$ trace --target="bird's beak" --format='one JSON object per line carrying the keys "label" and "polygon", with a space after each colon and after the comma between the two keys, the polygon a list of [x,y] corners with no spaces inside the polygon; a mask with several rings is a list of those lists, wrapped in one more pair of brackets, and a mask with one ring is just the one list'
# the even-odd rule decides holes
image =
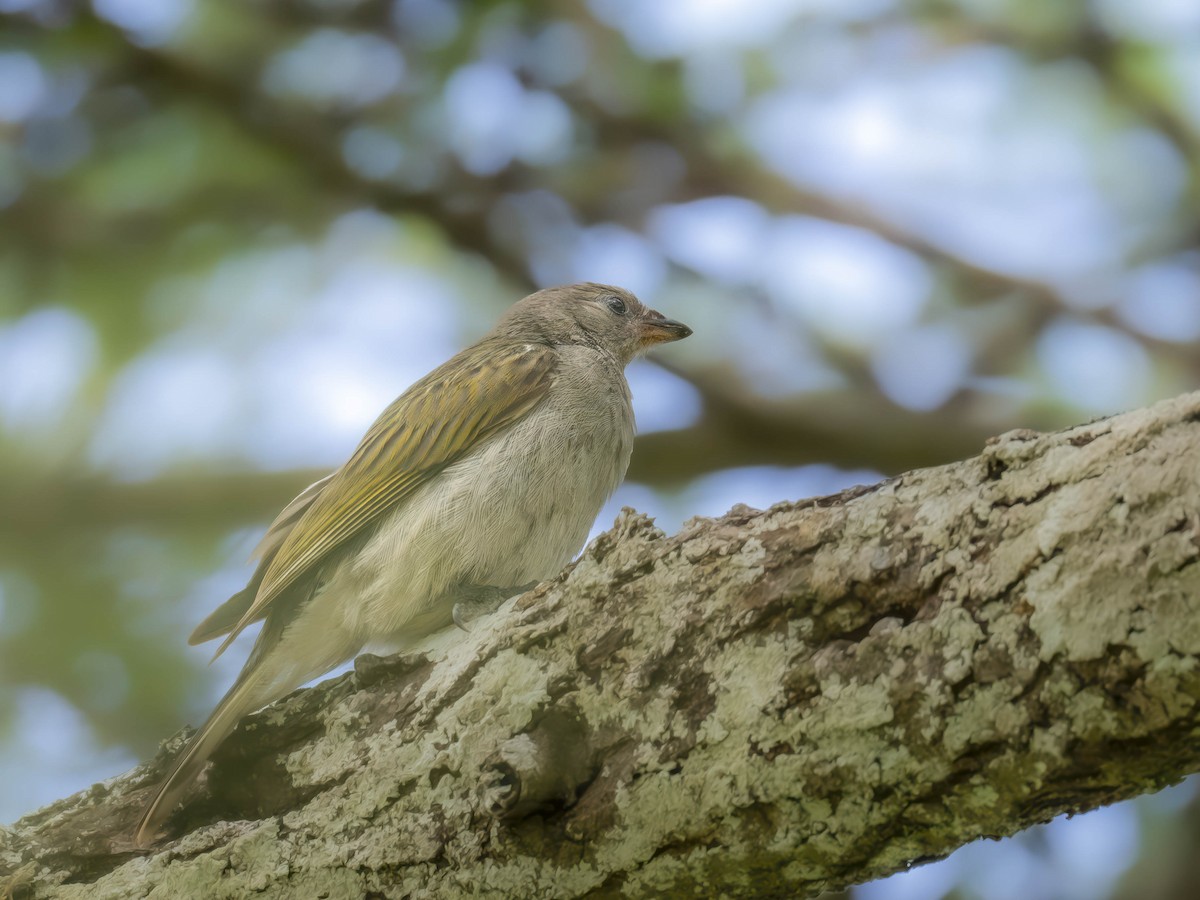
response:
{"label": "bird's beak", "polygon": [[681,322],[667,318],[657,311],[647,308],[640,319],[638,336],[640,344],[644,348],[652,345],[684,339],[693,333],[691,328]]}

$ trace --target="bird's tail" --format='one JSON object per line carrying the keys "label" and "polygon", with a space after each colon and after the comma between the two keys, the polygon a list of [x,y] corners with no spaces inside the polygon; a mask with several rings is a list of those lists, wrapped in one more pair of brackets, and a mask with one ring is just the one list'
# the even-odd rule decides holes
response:
{"label": "bird's tail", "polygon": [[160,828],[215,749],[228,735],[242,717],[353,657],[363,647],[361,638],[341,626],[337,618],[337,596],[318,595],[311,598],[303,615],[268,615],[244,669],[204,724],[183,749],[139,821],[134,838],[136,846],[145,847],[154,842]]}
{"label": "bird's tail", "polygon": [[221,700],[204,724],[190,740],[176,759],[153,799],[146,808],[137,826],[134,841],[137,846],[144,847],[153,843],[159,829],[191,783],[201,771],[212,753],[231,731],[242,717],[270,700],[271,696],[265,696],[261,667],[254,666],[247,668]]}

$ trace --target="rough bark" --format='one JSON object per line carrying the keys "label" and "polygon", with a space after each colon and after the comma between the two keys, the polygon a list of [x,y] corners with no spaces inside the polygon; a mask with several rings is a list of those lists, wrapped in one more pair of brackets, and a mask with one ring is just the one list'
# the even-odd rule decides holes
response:
{"label": "rough bark", "polygon": [[513,601],[443,650],[359,660],[356,672],[297,694],[245,720],[219,753],[207,783],[171,822],[172,837],[146,853],[128,846],[127,832],[180,736],[148,764],[0,829],[0,868],[16,897],[431,897],[808,896],[943,856],[961,844],[1160,788],[1199,769],[1200,565],[1200,393],[1054,434],[1008,433],[965,462],[911,473],[839,496],[691,521],[672,538],[629,511],[561,577]]}

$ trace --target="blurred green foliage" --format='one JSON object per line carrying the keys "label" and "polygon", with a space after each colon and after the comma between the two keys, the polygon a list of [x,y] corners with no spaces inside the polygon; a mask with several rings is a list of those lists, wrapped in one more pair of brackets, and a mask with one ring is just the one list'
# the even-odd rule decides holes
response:
{"label": "blurred green foliage", "polygon": [[[1014,427],[1050,428],[1193,388],[1200,368],[1200,105],[1200,14],[1187,2],[928,0],[461,2],[446,0],[0,0],[0,768],[13,786],[1,810],[11,816],[123,766],[208,706],[228,668],[207,669],[182,636],[246,574],[238,565],[262,527],[293,493],[343,458],[377,409],[422,372],[483,331],[504,305],[537,285],[587,278],[622,283],[695,327],[696,337],[634,376],[643,430],[625,498],[671,522],[739,500],[763,503],[972,455],[987,436]],[[964,878],[956,896],[1009,897]],[[1038,896],[1085,896],[1057,886]],[[1165,876],[1161,896],[1181,895]]]}

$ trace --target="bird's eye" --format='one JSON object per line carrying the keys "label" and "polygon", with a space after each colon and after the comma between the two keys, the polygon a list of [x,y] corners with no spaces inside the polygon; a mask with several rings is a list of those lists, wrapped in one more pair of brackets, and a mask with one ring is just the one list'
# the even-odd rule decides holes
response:
{"label": "bird's eye", "polygon": [[614,313],[620,315],[624,315],[628,311],[625,303],[620,297],[609,295],[605,301],[609,309]]}

